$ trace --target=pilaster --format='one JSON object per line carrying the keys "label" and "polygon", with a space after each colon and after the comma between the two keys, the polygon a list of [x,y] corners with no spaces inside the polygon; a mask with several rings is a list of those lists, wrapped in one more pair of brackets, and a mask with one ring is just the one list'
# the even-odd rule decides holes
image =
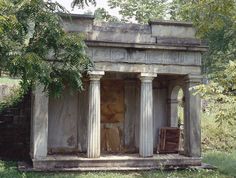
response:
{"label": "pilaster", "polygon": [[184,152],[186,156],[195,157],[200,157],[201,155],[201,135],[200,116],[200,99],[199,95],[194,94],[194,89],[191,87],[193,87],[200,84],[201,82],[202,76],[188,75],[185,79],[185,86],[184,90],[185,96],[184,120]]}
{"label": "pilaster", "polygon": [[34,90],[32,96],[32,109],[31,130],[31,155],[32,159],[39,160],[45,158],[47,155],[48,149],[47,151],[48,143],[48,100],[49,102],[48,95],[43,90],[43,86],[41,85],[37,85]]}

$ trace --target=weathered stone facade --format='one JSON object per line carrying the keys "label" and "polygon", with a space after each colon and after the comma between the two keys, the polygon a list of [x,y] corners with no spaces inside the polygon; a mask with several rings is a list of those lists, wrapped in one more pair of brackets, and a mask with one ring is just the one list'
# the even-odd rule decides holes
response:
{"label": "weathered stone facade", "polygon": [[[64,17],[64,27],[67,32],[85,33],[86,38],[87,52],[94,63],[94,68],[88,75],[88,79],[84,81],[85,91],[71,95],[66,90],[60,99],[49,98],[41,92],[40,86],[35,89],[32,118],[31,155],[35,168],[44,169],[50,159],[50,154],[77,154],[86,153],[87,160],[100,159],[100,154],[115,153],[138,153],[141,158],[152,157],[156,152],[160,127],[176,126],[177,120],[177,111],[175,102],[177,98],[176,88],[182,88],[185,96],[184,123],[184,132],[185,138],[184,155],[192,158],[183,164],[195,165],[200,164],[201,151],[200,138],[199,97],[192,94],[189,88],[201,82],[201,53],[205,51],[206,47],[202,45],[201,41],[195,38],[195,30],[190,23],[163,21],[152,21],[147,25],[111,23],[94,23],[91,16],[72,15],[72,20]],[[141,166],[147,166],[153,164],[144,162]],[[73,164],[78,165],[80,160]],[[56,165],[61,165],[59,160]],[[175,162],[175,166],[181,163]],[[99,163],[95,164],[99,168]]]}

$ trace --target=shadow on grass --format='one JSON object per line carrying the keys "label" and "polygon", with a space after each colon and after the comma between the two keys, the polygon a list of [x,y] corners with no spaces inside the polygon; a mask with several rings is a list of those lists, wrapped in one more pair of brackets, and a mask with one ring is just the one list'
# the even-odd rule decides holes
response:
{"label": "shadow on grass", "polygon": [[231,153],[213,152],[208,153],[204,154],[204,157],[203,162],[208,163],[212,165],[217,167],[220,172],[231,176],[236,176],[236,150]]}

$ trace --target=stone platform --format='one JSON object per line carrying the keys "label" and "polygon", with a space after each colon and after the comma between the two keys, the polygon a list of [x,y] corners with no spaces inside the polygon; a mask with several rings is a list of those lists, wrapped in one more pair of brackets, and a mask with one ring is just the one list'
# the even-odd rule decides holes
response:
{"label": "stone platform", "polygon": [[40,160],[33,160],[33,168],[30,169],[33,171],[106,171],[127,170],[141,170],[164,169],[174,169],[191,167],[196,166],[201,166],[201,158],[189,157],[177,154],[156,154],[152,157],[146,158],[142,158],[137,154],[130,154],[128,155],[103,155],[99,158],[87,158],[79,156],[73,155],[51,155],[44,159]]}

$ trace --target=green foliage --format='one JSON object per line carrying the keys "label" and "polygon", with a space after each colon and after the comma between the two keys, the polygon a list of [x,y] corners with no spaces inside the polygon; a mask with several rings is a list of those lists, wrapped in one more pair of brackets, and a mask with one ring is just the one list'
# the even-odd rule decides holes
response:
{"label": "green foliage", "polygon": [[95,19],[95,21],[101,22],[105,21],[106,22],[119,22],[119,19],[117,17],[110,15],[108,11],[105,10],[107,9],[101,8],[97,8],[94,13]]}
{"label": "green foliage", "polygon": [[[223,151],[221,152],[236,150],[236,136],[235,138],[236,132],[236,125],[230,125],[229,123],[225,122],[221,124],[218,123],[215,116],[215,113],[203,112],[201,116],[201,124],[202,136],[201,134],[202,140],[202,148],[203,152],[210,151]],[[215,110],[217,113],[217,110],[221,108],[219,106],[215,106]]]}
{"label": "green foliage", "polygon": [[80,8],[84,8],[86,6],[92,5],[96,6],[96,0],[73,0],[71,6],[72,4],[73,9],[76,5],[77,6]]}
{"label": "green foliage", "polygon": [[209,46],[209,51],[205,54],[203,62],[204,69],[203,73],[216,73],[220,70],[231,60],[235,60],[236,54],[236,47],[235,49],[236,41],[236,0],[226,0],[223,2],[220,0],[209,0],[189,1],[185,0],[175,2],[174,11],[177,18],[193,22],[197,30],[199,37],[207,41]]}
{"label": "green foliage", "polygon": [[209,112],[215,113],[216,120],[220,125],[224,122],[226,122],[232,125],[236,123],[236,109],[235,111],[236,105],[236,63],[232,61],[230,61],[228,65],[226,67],[224,71],[220,72],[214,76],[214,80],[209,83],[210,84],[205,85],[201,85],[196,87],[197,91],[202,97],[208,101],[210,101],[208,107]]}
{"label": "green foliage", "polygon": [[226,67],[224,71],[220,72],[214,76],[214,80],[213,80],[206,85],[200,85],[196,87],[197,91],[205,101],[207,104],[205,111],[202,116],[202,141],[204,150],[214,150],[214,149],[222,151],[225,150],[232,150],[236,149],[236,109],[235,111],[236,105],[236,63],[231,61]]}
{"label": "green foliage", "polygon": [[9,96],[5,97],[4,100],[0,101],[0,113],[5,109],[9,107],[13,107],[17,105],[22,99],[24,97],[25,91],[26,90],[22,90],[22,87],[21,89],[18,85],[18,87],[12,88],[10,93]]}
{"label": "green foliage", "polygon": [[149,23],[147,22],[151,19],[162,19],[166,16],[166,12],[168,5],[168,0],[108,0],[109,6],[112,8],[116,8],[118,7],[120,9],[119,12],[122,16],[123,17],[123,21],[128,21],[132,19],[134,19],[139,23]]}
{"label": "green foliage", "polygon": [[[0,11],[2,22],[0,23],[1,35],[7,39],[0,44],[1,57],[0,55],[2,70],[9,71],[11,76],[18,76],[21,80],[21,85],[24,90],[36,83],[43,84],[46,91],[55,96],[59,96],[65,87],[68,86],[72,91],[82,89],[82,74],[88,70],[92,65],[85,52],[86,46],[81,35],[74,34],[65,32],[62,27],[62,21],[58,12],[66,12],[58,3],[52,3],[51,1],[35,0],[12,0],[8,1],[4,0],[0,0]],[[10,17],[15,21],[8,22]]]}
{"label": "green foliage", "polygon": [[199,32],[199,34],[204,36],[208,33],[212,31],[216,31],[220,30],[226,25],[227,25],[228,21],[232,21],[235,17],[235,13],[236,7],[235,0],[224,0],[223,4],[221,0],[205,0],[193,1],[184,0],[180,1],[177,1],[178,5],[179,5],[177,9],[176,8],[176,13],[180,15],[181,16],[183,20],[188,20],[193,21]]}
{"label": "green foliage", "polygon": [[7,62],[5,59],[7,56],[11,48],[12,49],[16,49],[17,51],[19,44],[20,46],[19,42],[15,41],[17,30],[19,28],[19,24],[17,23],[17,19],[15,15],[13,14],[12,13],[13,10],[10,11],[10,9],[14,9],[13,8],[12,4],[8,3],[7,2],[7,1],[0,0],[0,43],[0,71],[2,71]]}

